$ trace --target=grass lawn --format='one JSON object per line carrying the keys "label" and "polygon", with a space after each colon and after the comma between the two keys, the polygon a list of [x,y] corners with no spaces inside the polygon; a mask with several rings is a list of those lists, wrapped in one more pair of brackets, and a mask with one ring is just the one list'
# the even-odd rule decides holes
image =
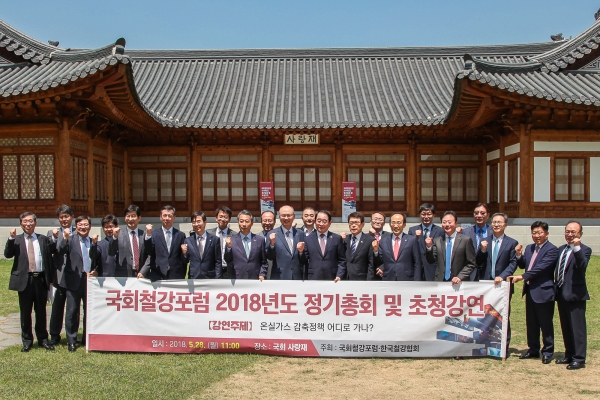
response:
{"label": "grass lawn", "polygon": [[[532,363],[515,360],[514,355],[526,349],[524,300],[520,296],[521,284],[517,284],[512,302],[512,317],[513,337],[511,345],[512,357],[506,365],[495,359],[472,359],[461,361],[459,365],[453,360],[413,360],[409,359],[391,360],[372,360],[298,359],[239,354],[195,355],[98,353],[86,353],[81,349],[74,354],[68,353],[65,345],[59,346],[55,352],[47,352],[36,347],[26,355],[20,353],[20,346],[15,346],[0,352],[0,398],[199,398],[207,396],[214,398],[259,395],[259,391],[246,386],[246,394],[226,379],[231,375],[238,373],[247,374],[248,382],[272,381],[292,397],[317,398],[331,398],[331,379],[342,378],[328,372],[332,368],[342,368],[346,375],[341,387],[370,381],[363,371],[372,363],[395,375],[414,369],[421,370],[414,377],[414,383],[429,375],[430,395],[440,397],[430,390],[441,390],[445,384],[435,378],[436,371],[453,370],[451,379],[461,381],[461,370],[469,376],[468,382],[488,382],[489,374],[495,375],[514,364],[520,379],[553,379],[552,374],[562,372],[564,368],[553,368],[551,373],[536,362]],[[595,302],[600,293],[600,257],[594,256],[590,262],[587,275],[588,286],[593,301],[588,303],[588,348],[594,353],[600,349],[600,311]],[[17,293],[7,289],[11,262],[0,261],[0,315],[18,312]],[[286,368],[297,377],[299,372],[307,377],[306,387],[278,377]],[[564,351],[557,312],[555,316],[556,358]],[[582,386],[579,395],[599,395],[598,391],[587,392]],[[342,397],[363,397],[355,392]],[[586,372],[591,373],[595,366],[591,364]],[[453,397],[449,392],[441,397]],[[381,390],[383,386],[369,390]],[[207,390],[213,383],[215,388]]]}

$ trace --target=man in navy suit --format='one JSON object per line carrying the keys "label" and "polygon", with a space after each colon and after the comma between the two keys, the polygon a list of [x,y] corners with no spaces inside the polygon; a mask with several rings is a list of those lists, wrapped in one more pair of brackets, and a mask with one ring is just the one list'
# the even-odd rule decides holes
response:
{"label": "man in navy suit", "polygon": [[368,233],[373,236],[379,242],[384,235],[388,234],[390,233],[384,230],[386,219],[386,215],[382,212],[374,212],[371,216],[371,222],[370,220],[371,228]]}
{"label": "man in navy suit", "polygon": [[193,229],[193,233],[186,239],[181,247],[184,257],[189,263],[188,279],[217,279],[221,278],[222,270],[222,263],[220,239],[216,236],[205,231],[206,223],[206,216],[202,211],[198,211],[192,214],[191,219]]}
{"label": "man in navy suit", "polygon": [[145,248],[150,261],[140,271],[137,278],[143,278],[148,277],[153,281],[159,280],[180,279],[185,279],[187,263],[182,251],[181,246],[184,242],[186,237],[184,233],[173,227],[176,211],[174,207],[168,205],[161,208],[160,218],[163,226],[160,229],[153,231],[151,223],[146,226]]}
{"label": "man in navy suit", "polygon": [[359,212],[354,212],[348,215],[348,220],[350,235],[340,234],[344,242],[347,274],[346,279],[351,280],[374,280],[375,276],[374,256],[372,244],[376,240],[372,235],[363,233],[364,222],[365,218],[363,214]]}
{"label": "man in navy suit", "polygon": [[48,332],[46,328],[46,305],[48,288],[52,281],[52,255],[55,249],[53,242],[47,236],[35,234],[36,222],[36,215],[30,212],[25,212],[19,216],[21,227],[24,233],[17,235],[16,229],[10,229],[10,236],[5,245],[4,255],[6,259],[14,258],[8,289],[17,291],[20,311],[21,333],[23,346],[21,352],[29,352],[33,343],[32,308],[35,312],[35,332],[39,346],[49,350],[54,350],[54,346],[48,340]]}
{"label": "man in navy suit", "polygon": [[275,215],[272,211],[268,210],[261,213],[261,221],[262,231],[260,234],[267,239],[268,237],[269,232],[270,232],[274,229],[275,221]]}
{"label": "man in navy suit", "polygon": [[423,279],[427,281],[434,281],[437,264],[433,263],[429,263],[425,256],[426,252],[425,238],[430,238],[434,239],[444,234],[444,230],[439,226],[435,225],[433,222],[436,211],[435,205],[428,203],[423,203],[419,209],[419,215],[422,222],[418,225],[411,227],[408,232],[409,235],[416,236],[420,247],[420,254],[423,266]]}
{"label": "man in navy suit", "polygon": [[104,239],[99,241],[97,245],[96,271],[98,276],[107,277],[128,276],[123,274],[120,274],[117,268],[118,254],[111,254],[110,248],[111,244],[115,238],[113,237],[114,233],[114,228],[118,228],[118,219],[113,215],[106,215],[101,222],[103,231],[105,235]]}
{"label": "man in navy suit", "polygon": [[307,274],[308,280],[332,280],[337,282],[343,278],[346,274],[346,264],[344,243],[339,235],[328,231],[331,224],[331,214],[327,210],[322,210],[317,213],[316,222],[316,233],[311,234],[305,238],[305,242],[301,242],[297,244],[297,248],[300,255],[300,261],[307,266]]}
{"label": "man in navy suit", "polygon": [[221,254],[223,258],[222,263],[222,273],[221,278],[225,279],[229,279],[228,266],[224,259],[226,238],[237,234],[237,232],[233,231],[229,226],[230,221],[232,216],[232,210],[225,206],[221,206],[215,210],[215,216],[218,226],[214,228],[206,230],[207,232],[216,236],[220,239],[221,249]]}
{"label": "man in navy suit", "polygon": [[[558,256],[557,247],[548,241],[548,224],[541,221],[535,221],[531,226],[532,239],[534,243],[528,246],[523,254],[521,245],[516,246],[517,266],[527,270],[520,276],[513,276],[509,277],[512,282],[524,281],[522,295],[526,297],[526,318],[528,351],[521,355],[519,359],[538,358],[542,352],[542,362],[546,364],[550,363],[554,350],[554,328],[553,324],[555,292],[554,283],[554,272]],[[540,346],[540,329],[542,334],[543,347]]]}
{"label": "man in navy suit", "polygon": [[[474,247],[476,254],[481,245],[481,242],[491,235],[492,228],[486,223],[490,215],[489,209],[486,203],[478,203],[475,208],[473,213],[475,222],[475,225],[464,229],[462,233],[470,237]],[[478,281],[483,265],[477,263],[477,267],[473,272],[471,276],[471,281]]]}
{"label": "man in navy suit", "polygon": [[[476,255],[477,264],[481,266],[479,280],[493,280],[495,284],[499,284],[507,278],[513,275],[517,267],[516,249],[518,242],[505,234],[505,230],[508,222],[508,216],[503,213],[497,213],[492,216],[491,234],[481,242]],[[510,319],[508,320],[507,347],[508,347],[511,337]],[[514,291],[514,285],[511,284],[510,293],[511,298]]]}
{"label": "man in navy suit", "polygon": [[268,233],[268,243],[266,249],[266,255],[268,260],[272,261],[271,275],[269,279],[278,280],[303,280],[304,276],[304,266],[300,261],[297,246],[298,242],[304,242],[305,238],[304,232],[292,226],[295,219],[295,210],[290,206],[282,206],[279,211],[279,215],[281,226],[276,229],[272,230]]}
{"label": "man in navy suit", "polygon": [[558,262],[555,275],[556,297],[565,349],[564,359],[556,360],[556,364],[568,364],[566,369],[573,370],[585,367],[587,344],[587,330],[585,313],[586,309],[586,302],[590,298],[587,288],[585,274],[592,251],[589,247],[581,243],[582,227],[578,221],[570,221],[565,228],[565,239],[567,243],[558,249]]}
{"label": "man in navy suit", "polygon": [[242,210],[238,215],[239,233],[231,237],[226,237],[226,245],[224,258],[233,273],[228,276],[233,279],[255,279],[264,280],[267,274],[268,266],[265,250],[265,240],[263,236],[254,234],[250,231],[253,224],[252,215],[249,210]]}
{"label": "man in navy suit", "polygon": [[144,277],[138,274],[144,267],[149,268],[150,259],[147,255],[145,244],[145,232],[138,228],[141,218],[141,211],[139,207],[135,205],[129,205],[124,211],[125,229],[121,230],[118,226],[113,227],[113,239],[109,245],[109,256],[116,256],[116,264],[114,276],[121,277]]}
{"label": "man in navy suit", "polygon": [[422,277],[422,263],[420,253],[420,247],[417,241],[417,237],[403,233],[406,223],[406,214],[395,213],[391,216],[390,223],[393,234],[384,236],[379,243],[376,241],[372,241],[372,245],[375,255],[375,264],[377,267],[377,274],[381,276],[384,281],[420,281]]}
{"label": "man in navy suit", "polygon": [[97,275],[93,269],[96,263],[98,234],[90,239],[91,221],[88,216],[80,216],[75,219],[75,226],[76,232],[72,235],[69,229],[65,229],[57,244],[57,252],[66,256],[66,261],[60,284],[66,291],[67,295],[65,321],[65,328],[67,336],[68,348],[70,352],[76,351],[77,335],[79,327],[81,302],[83,302],[83,329],[82,344],[85,345],[86,335],[86,317],[87,277]]}

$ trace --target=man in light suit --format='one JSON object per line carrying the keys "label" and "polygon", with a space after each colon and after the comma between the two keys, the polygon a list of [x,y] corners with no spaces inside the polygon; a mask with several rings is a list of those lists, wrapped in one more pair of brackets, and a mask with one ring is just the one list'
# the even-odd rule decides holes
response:
{"label": "man in light suit", "polygon": [[49,350],[54,350],[54,346],[48,341],[48,332],[46,328],[46,308],[47,294],[52,278],[52,257],[55,247],[51,240],[43,235],[35,234],[36,222],[36,215],[27,211],[19,216],[21,227],[24,233],[17,235],[16,229],[10,229],[10,236],[5,244],[4,256],[8,259],[14,258],[9,284],[9,290],[16,290],[18,294],[20,312],[21,334],[23,346],[21,352],[27,352],[31,349],[33,342],[32,315],[32,308],[35,312],[35,333],[39,346]]}
{"label": "man in light suit", "polygon": [[[508,222],[508,215],[501,213],[497,213],[492,216],[491,234],[481,242],[476,255],[476,263],[481,266],[479,280],[492,280],[495,284],[499,284],[514,274],[517,265],[516,250],[518,242],[504,233]],[[507,340],[507,349],[510,342],[511,337],[510,314],[510,308],[509,313]],[[510,292],[510,299],[514,291],[514,285],[511,283]]]}
{"label": "man in light suit", "polygon": [[[54,271],[52,280],[54,289],[49,327],[50,340],[50,344],[55,345],[59,343],[61,339],[60,335],[63,327],[66,298],[66,290],[59,285],[62,278],[62,274],[66,260],[65,256],[54,252],[53,259],[53,267]],[[64,229],[70,229],[73,233],[74,229],[73,225],[74,214],[72,209],[67,205],[58,206],[56,213],[60,226],[58,229],[53,229],[48,231],[47,236],[56,245],[58,238],[63,236]]]}
{"label": "man in light suit", "polygon": [[555,274],[556,296],[565,349],[564,359],[556,360],[556,364],[567,364],[567,369],[574,370],[585,367],[587,344],[587,330],[585,313],[586,309],[586,301],[590,300],[585,277],[587,266],[592,252],[589,247],[581,243],[582,227],[578,221],[570,221],[565,228],[565,239],[567,243],[558,249],[559,256]]}
{"label": "man in light suit", "polygon": [[67,336],[68,348],[70,352],[76,351],[77,336],[80,318],[80,308],[83,301],[83,334],[81,342],[85,347],[86,333],[86,320],[87,276],[98,276],[93,269],[96,263],[98,234],[90,239],[91,221],[88,216],[80,216],[75,219],[76,232],[72,235],[69,229],[65,229],[57,244],[57,252],[66,255],[66,262],[60,285],[67,290],[67,301],[65,319],[65,328]]}
{"label": "man in light suit", "polygon": [[[484,203],[478,203],[475,208],[473,213],[475,222],[475,225],[464,229],[462,233],[470,237],[472,241],[476,254],[481,245],[481,242],[491,235],[492,229],[487,223],[487,221],[490,216],[489,207]],[[478,281],[483,265],[477,263],[477,269],[472,273],[471,278],[472,281]]]}
{"label": "man in light suit", "polygon": [[118,227],[118,219],[113,215],[106,215],[101,221],[103,231],[105,235],[104,239],[98,241],[97,245],[96,270],[98,276],[105,277],[110,277],[123,276],[121,275],[116,275],[117,273],[118,254],[114,255],[110,255],[110,246],[114,240],[114,228]]}
{"label": "man in light suit", "polygon": [[229,276],[233,279],[255,279],[264,280],[267,274],[268,267],[265,249],[265,240],[263,236],[254,234],[250,231],[253,224],[252,215],[248,210],[242,210],[238,215],[238,221],[240,232],[234,236],[226,238],[225,259],[229,266],[230,264],[232,274]]}
{"label": "man in light suit", "polygon": [[445,234],[434,239],[430,238],[425,239],[427,248],[426,253],[427,261],[432,264],[438,263],[434,279],[436,281],[446,281],[450,282],[454,285],[459,284],[463,281],[468,281],[472,272],[475,267],[475,254],[471,239],[467,236],[461,234],[456,231],[457,222],[457,217],[455,211],[446,211],[441,220],[442,227]]}
{"label": "man in light suit", "polygon": [[[546,364],[550,363],[554,352],[554,328],[553,324],[555,292],[554,283],[554,272],[558,257],[558,249],[548,241],[548,224],[541,221],[535,221],[531,226],[532,239],[534,243],[528,246],[523,254],[521,245],[516,247],[517,266],[527,270],[520,276],[513,276],[509,277],[513,283],[524,281],[522,296],[526,296],[526,316],[528,351],[521,355],[519,359],[539,358],[542,352],[542,362]],[[543,347],[540,346],[540,330],[542,334]]]}
{"label": "man in light suit", "polygon": [[377,266],[377,274],[381,276],[384,281],[420,281],[422,278],[422,264],[419,245],[417,241],[417,237],[403,233],[403,230],[406,225],[406,214],[395,213],[391,217],[390,223],[392,230],[392,235],[387,235],[379,242],[373,241],[372,246],[375,256],[375,266]]}
{"label": "man in light suit", "polygon": [[153,231],[151,224],[146,225],[145,245],[147,254],[150,259],[149,263],[143,267],[137,277],[144,278],[148,277],[151,281],[175,279],[185,279],[187,272],[187,261],[184,256],[181,247],[184,243],[186,237],[184,233],[173,227],[176,211],[174,207],[167,205],[162,207],[160,215],[162,226],[157,230]]}
{"label": "man in light suit", "polygon": [[425,239],[430,238],[434,239],[444,235],[444,231],[441,227],[434,224],[433,222],[436,211],[435,205],[428,203],[423,203],[419,209],[419,215],[422,222],[418,225],[414,226],[409,229],[408,234],[417,237],[420,248],[420,254],[423,265],[423,280],[430,281],[434,281],[437,264],[428,262],[425,256],[426,248]]}
{"label": "man in light suit", "polygon": [[317,213],[316,222],[316,233],[311,234],[305,238],[305,242],[301,242],[297,244],[297,248],[300,255],[300,262],[307,265],[307,276],[308,280],[332,280],[336,282],[340,281],[346,274],[346,267],[345,250],[343,242],[340,235],[330,232],[329,229],[331,225],[331,214],[327,210],[322,210]]}
{"label": "man in light suit", "polygon": [[222,263],[220,239],[214,235],[205,231],[206,223],[206,215],[200,211],[196,211],[191,217],[193,232],[190,237],[186,238],[182,247],[182,251],[184,256],[189,263],[188,279],[217,279],[221,278],[222,268]]}
{"label": "man in light suit", "polygon": [[268,243],[266,249],[266,258],[272,262],[271,274],[269,279],[276,280],[304,280],[304,266],[300,261],[297,249],[297,244],[305,241],[305,233],[300,229],[296,229],[293,225],[295,218],[295,214],[294,209],[290,206],[282,206],[279,211],[279,215],[281,226],[276,229],[272,230],[268,233]]}
{"label": "man in light suit", "polygon": [[139,277],[140,271],[144,268],[148,269],[150,260],[146,253],[145,240],[145,234],[143,230],[138,228],[141,218],[141,211],[139,207],[135,205],[130,205],[125,209],[124,216],[126,228],[122,231],[118,226],[113,228],[113,239],[110,244],[109,249],[109,256],[116,256],[116,264],[114,274],[115,277]]}
{"label": "man in light suit", "polygon": [[341,237],[344,242],[347,273],[346,280],[373,280],[375,277],[374,256],[372,244],[375,239],[372,235],[363,233],[362,230],[365,224],[365,218],[363,214],[359,212],[354,212],[348,215],[348,223],[350,232],[349,236],[342,232]]}
{"label": "man in light suit", "polygon": [[216,220],[218,224],[218,227],[206,230],[207,232],[216,236],[219,238],[221,247],[221,254],[223,258],[222,263],[222,271],[221,278],[225,279],[229,278],[228,271],[228,266],[224,258],[225,253],[226,239],[227,237],[231,237],[238,233],[232,230],[229,226],[230,221],[232,216],[232,210],[225,206],[222,206],[216,209],[215,214]]}

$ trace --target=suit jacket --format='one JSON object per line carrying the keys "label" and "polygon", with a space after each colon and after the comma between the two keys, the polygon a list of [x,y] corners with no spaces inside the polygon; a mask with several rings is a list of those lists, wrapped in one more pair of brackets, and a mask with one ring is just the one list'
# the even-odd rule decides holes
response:
{"label": "suit jacket", "polygon": [[[52,230],[48,230],[47,235],[46,235],[51,242],[53,246],[53,263],[52,280],[53,286],[57,288],[60,287],[59,284],[62,279],[62,274],[66,260],[66,256],[57,252],[56,247],[58,239],[54,239],[53,235]],[[63,228],[59,226],[58,231],[59,231],[58,235],[59,239],[62,236]],[[70,227],[71,234],[75,234],[75,227]]]}
{"label": "suit jacket", "polygon": [[186,238],[184,242],[187,246],[187,253],[184,257],[189,263],[188,279],[208,279],[221,278],[222,270],[222,263],[220,239],[214,235],[207,233],[204,243],[203,255],[199,255],[199,250],[197,242],[197,235],[195,231],[190,237]]}
{"label": "suit jacket", "polygon": [[159,229],[153,230],[150,238],[145,240],[145,247],[147,254],[150,258],[150,262],[141,269],[141,272],[144,277],[149,277],[152,281],[168,279],[185,279],[187,262],[180,247],[185,241],[185,234],[179,230],[173,227],[172,232],[171,247],[169,251],[162,226]]}
{"label": "suit jacket", "polygon": [[345,250],[343,242],[340,235],[328,231],[325,252],[323,255],[320,246],[318,232],[313,233],[305,238],[305,247],[300,256],[300,261],[307,266],[307,276],[308,280],[333,280],[337,277],[344,278],[346,274],[346,267]]}
{"label": "suit jacket", "polygon": [[[468,281],[472,272],[475,267],[476,259],[473,245],[471,239],[467,236],[459,233],[455,236],[452,251],[452,258],[450,266],[450,279],[457,277],[464,281]],[[436,281],[443,281],[445,276],[446,264],[446,234],[434,239],[432,247],[426,251],[426,257],[428,262],[432,264],[437,263],[436,273],[434,279]]]}
{"label": "suit jacket", "polygon": [[407,234],[403,234],[400,240],[400,248],[397,260],[394,257],[393,247],[396,236],[392,234],[381,239],[375,263],[376,267],[381,268],[383,272],[383,281],[422,281],[422,264],[419,245],[416,236],[412,236]]}
{"label": "suit jacket", "polygon": [[[286,238],[283,227],[279,227],[267,233],[266,253],[267,259],[272,261],[272,267],[270,279],[275,280],[304,280],[304,266],[300,260],[298,251],[296,247],[298,242],[305,242],[305,235],[302,230],[292,227],[291,231],[293,243],[292,251],[290,251]],[[276,234],[275,246],[271,246],[269,237],[272,232]]]}
{"label": "suit jacket", "polygon": [[[226,267],[222,268],[221,278],[226,279],[230,278],[229,277],[229,270],[231,270],[231,266],[227,265]],[[217,234],[218,228],[219,230],[218,225],[217,227],[209,229],[206,230],[207,233],[214,235],[221,240],[221,237]],[[228,227],[227,230],[227,237],[231,237],[239,233],[235,231]],[[222,257],[224,257],[225,252],[224,251],[225,244],[222,241],[221,244]]]}
{"label": "suit jacket", "polygon": [[[517,261],[515,248],[518,244],[518,242],[509,236],[504,235],[502,242],[498,251],[495,267],[495,277],[501,277],[504,281],[509,276],[513,276],[517,266]],[[484,252],[481,251],[481,246],[478,248],[476,257],[478,266],[481,266],[479,277],[482,280],[491,280],[492,265],[493,245],[494,235],[492,234],[485,239],[488,243],[487,250]]]}
{"label": "suit jacket", "polygon": [[[470,237],[472,241],[476,255],[481,246],[477,244],[477,228],[475,224],[470,227],[463,229],[462,233]],[[476,270],[474,270],[471,276],[471,280],[477,281],[482,272],[481,270],[486,266],[482,265],[484,264],[476,263]],[[490,225],[486,224],[486,230],[487,236],[494,234]],[[486,240],[485,236],[482,240]]]}
{"label": "suit jacket", "polygon": [[[57,243],[57,251],[66,256],[66,261],[61,280],[60,286],[70,291],[77,291],[82,282],[86,282],[86,272],[85,274],[79,235],[75,232],[65,241],[63,236],[59,235]],[[97,263],[97,244],[91,243],[91,237],[89,254],[91,271]]]}
{"label": "suit jacket", "polygon": [[231,237],[231,248],[225,247],[225,261],[232,267],[231,271],[235,271],[235,277],[229,276],[233,279],[257,279],[261,276],[266,277],[268,266],[265,249],[265,240],[263,236],[250,233],[251,244],[249,256],[247,258],[244,246],[241,233],[238,234]]}
{"label": "suit jacket", "polygon": [[[578,252],[572,251],[567,260],[564,275],[564,280],[562,288],[562,297],[567,301],[585,301],[590,299],[586,283],[586,270],[592,251],[588,246],[581,244]],[[555,280],[558,284],[558,274],[560,258],[567,245],[565,244],[558,249],[558,258],[556,266],[556,273]]]}
{"label": "suit jacket", "polygon": [[[131,246],[131,240],[128,236],[128,232],[127,228],[121,229],[117,240],[112,240],[109,245],[109,256],[118,256],[115,267],[114,275],[109,276],[124,277],[132,277],[137,276],[137,272],[133,268],[133,254]],[[138,261],[139,271],[150,269],[150,258],[148,257],[145,239],[145,231],[140,229],[136,229],[139,250]]]}
{"label": "suit jacket", "polygon": [[[18,234],[13,241],[8,239],[5,246],[4,254],[5,258],[9,259],[14,257],[9,283],[9,290],[22,291],[26,289],[29,277],[29,260],[27,256],[27,244],[24,234]],[[37,238],[40,249],[43,272],[45,279],[46,289],[53,280],[53,265],[52,256],[55,251],[54,245],[48,237],[36,233]]]}
{"label": "suit jacket", "polygon": [[[423,275],[423,279],[429,281],[433,281],[435,277],[435,272],[437,269],[437,263],[429,263],[425,256],[426,252],[425,236],[422,233],[417,239],[420,249],[420,253],[422,264]],[[433,239],[444,235],[445,234],[442,228],[434,224],[430,224],[430,237]],[[416,236],[416,230],[422,230],[422,224],[420,224],[409,228],[408,235]]]}
{"label": "suit jacket", "polygon": [[96,264],[95,268],[99,276],[104,277],[129,277],[133,274],[125,275],[122,270],[117,268],[118,254],[112,255],[110,253],[110,246],[113,241],[117,242],[111,237],[106,237],[97,243],[97,251]]}
{"label": "suit jacket", "polygon": [[[558,255],[558,250],[551,242],[547,241],[541,248],[531,269],[523,273],[524,282],[522,295],[526,295],[527,291],[535,303],[543,303],[553,301],[555,297],[554,278],[554,270],[557,263]],[[535,243],[527,246],[523,255],[517,259],[517,266],[524,269],[527,269],[534,253]]]}
{"label": "suit jacket", "polygon": [[373,280],[375,275],[374,256],[372,242],[376,239],[369,234],[363,232],[358,243],[357,242],[355,251],[352,255],[352,234],[347,234],[346,239],[344,243],[345,247],[345,253],[347,274],[345,278],[349,280]]}

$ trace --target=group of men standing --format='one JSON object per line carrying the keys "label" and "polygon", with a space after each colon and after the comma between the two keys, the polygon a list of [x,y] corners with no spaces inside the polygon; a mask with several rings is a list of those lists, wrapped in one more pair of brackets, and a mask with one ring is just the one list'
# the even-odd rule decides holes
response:
{"label": "group of men standing", "polygon": [[[412,227],[405,234],[406,214],[392,213],[389,222],[391,232],[385,231],[386,215],[380,211],[371,215],[371,230],[364,232],[365,216],[357,211],[348,216],[349,233],[336,234],[330,231],[332,216],[328,211],[305,208],[302,213],[303,227],[297,228],[294,222],[296,215],[292,207],[284,206],[279,209],[280,226],[275,229],[275,213],[266,210],[261,216],[262,234],[252,234],[253,215],[245,209],[237,214],[239,233],[228,227],[233,213],[228,207],[219,207],[215,213],[218,227],[206,230],[206,215],[199,211],[191,215],[192,230],[189,236],[174,227],[176,209],[165,205],[160,212],[161,228],[155,229],[149,224],[140,229],[141,209],[131,204],[124,212],[125,229],[120,229],[117,216],[108,215],[101,220],[105,238],[90,237],[91,221],[87,216],[74,217],[73,211],[66,204],[58,208],[57,216],[61,226],[43,235],[35,234],[36,216],[25,211],[19,218],[24,234],[18,235],[12,229],[5,248],[5,258],[15,258],[9,288],[19,292],[23,346],[22,351],[29,351],[33,342],[31,311],[35,309],[36,319],[35,330],[39,345],[51,351],[59,341],[64,317],[69,352],[76,350],[81,301],[84,306],[84,334],[81,342],[85,346],[85,304],[88,276],[146,278],[151,280],[186,279],[329,280],[441,281],[459,284],[463,281],[492,280],[495,285],[507,280],[512,283],[524,280],[523,293],[526,298],[526,311],[528,351],[521,355],[522,359],[541,357],[545,364],[549,363],[554,352],[553,327],[554,302],[557,301],[566,350],[564,358],[555,362],[576,370],[585,366],[586,338],[585,306],[589,296],[585,282],[585,272],[591,253],[590,248],[581,243],[582,225],[572,220],[565,228],[565,244],[558,249],[548,241],[548,224],[537,220],[531,227],[533,242],[526,249],[504,233],[508,222],[508,215],[501,213],[492,214],[491,226],[487,224],[490,214],[487,204],[479,203],[474,210],[475,225],[461,230],[455,211],[445,211],[441,218],[441,226],[434,225],[435,205],[424,203],[419,210],[421,223]],[[46,330],[46,298],[50,283],[55,287],[48,334]],[[517,266],[526,270],[522,276],[514,276]],[[541,330],[543,347],[539,344]]]}

